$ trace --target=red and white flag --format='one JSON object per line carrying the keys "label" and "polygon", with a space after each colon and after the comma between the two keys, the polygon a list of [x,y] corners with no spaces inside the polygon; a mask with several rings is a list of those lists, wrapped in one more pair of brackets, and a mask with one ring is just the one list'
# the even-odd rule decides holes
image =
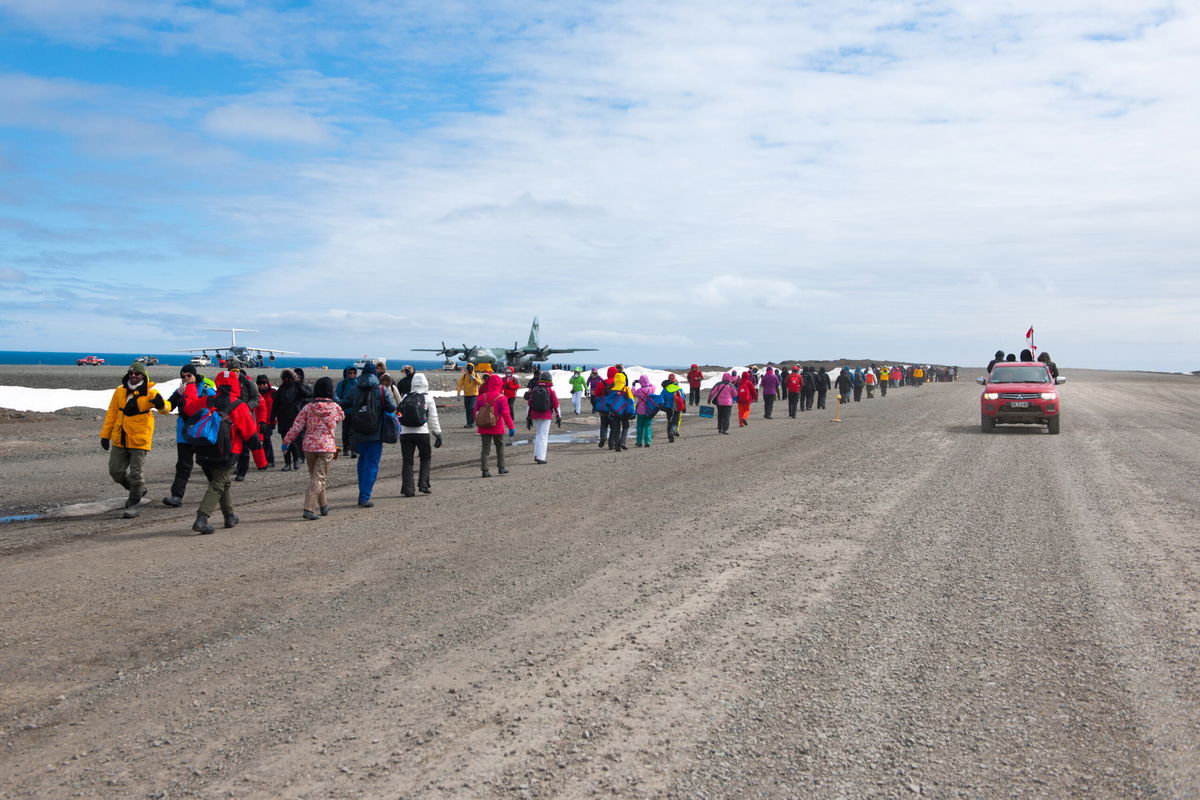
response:
{"label": "red and white flag", "polygon": [[1026,334],[1026,339],[1032,339],[1034,334],[1034,328],[1031,326],[1028,330]]}

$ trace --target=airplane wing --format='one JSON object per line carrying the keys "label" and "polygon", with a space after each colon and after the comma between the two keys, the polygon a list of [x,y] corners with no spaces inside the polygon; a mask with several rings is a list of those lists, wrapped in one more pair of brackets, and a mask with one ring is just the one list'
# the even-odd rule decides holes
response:
{"label": "airplane wing", "polygon": [[570,353],[581,352],[592,352],[597,350],[597,348],[567,348],[563,349],[549,348],[542,348],[540,352],[548,354]]}
{"label": "airplane wing", "polygon": [[[251,345],[242,345],[238,344],[239,349],[243,347],[247,350],[275,354],[299,355],[299,352],[283,350],[275,348],[262,347]],[[221,349],[229,349],[228,346]]]}
{"label": "airplane wing", "polygon": [[201,353],[229,349],[229,345],[224,345],[222,346],[216,346],[200,348],[195,348],[174,350],[168,352],[185,353]]}

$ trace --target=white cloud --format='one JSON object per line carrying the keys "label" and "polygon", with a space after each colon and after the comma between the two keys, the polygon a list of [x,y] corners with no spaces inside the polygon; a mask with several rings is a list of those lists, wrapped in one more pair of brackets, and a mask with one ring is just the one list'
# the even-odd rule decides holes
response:
{"label": "white cloud", "polygon": [[231,138],[243,138],[314,145],[329,145],[334,138],[329,127],[305,112],[289,108],[256,107],[239,104],[231,104],[214,109],[205,116],[204,126],[207,131],[217,136]]}

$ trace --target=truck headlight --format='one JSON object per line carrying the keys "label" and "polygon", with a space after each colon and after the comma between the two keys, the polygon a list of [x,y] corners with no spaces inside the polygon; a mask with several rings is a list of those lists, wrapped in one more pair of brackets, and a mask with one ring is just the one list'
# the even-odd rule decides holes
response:
{"label": "truck headlight", "polygon": [[1040,394],[1040,398],[1044,400],[1052,400],[1057,398],[1057,394],[1053,392],[1044,392]]}
{"label": "truck headlight", "polygon": [[983,398],[987,400],[995,400],[999,399],[999,393],[992,392],[988,392],[983,394]]}

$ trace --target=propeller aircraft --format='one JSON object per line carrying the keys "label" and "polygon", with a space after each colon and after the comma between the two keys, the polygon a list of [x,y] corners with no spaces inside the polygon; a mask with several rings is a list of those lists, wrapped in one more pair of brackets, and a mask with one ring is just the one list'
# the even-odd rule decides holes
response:
{"label": "propeller aircraft", "polygon": [[270,361],[274,361],[277,355],[299,355],[299,353],[275,348],[238,344],[235,337],[238,332],[259,332],[252,329],[235,329],[207,329],[211,331],[229,332],[231,336],[231,345],[178,350],[174,352],[203,354],[198,359],[208,359],[208,352],[212,351],[220,364],[226,368],[238,368],[245,369],[260,368],[264,366],[264,353]]}
{"label": "propeller aircraft", "polygon": [[595,351],[595,348],[553,348],[539,345],[539,322],[536,316],[533,321],[527,344],[523,348],[516,341],[511,348],[501,347],[468,346],[464,343],[462,347],[447,347],[443,340],[441,348],[415,348],[413,352],[430,352],[439,354],[448,359],[457,356],[459,361],[471,364],[486,371],[500,371],[511,365],[516,371],[532,371],[533,364],[545,360],[554,354]]}

